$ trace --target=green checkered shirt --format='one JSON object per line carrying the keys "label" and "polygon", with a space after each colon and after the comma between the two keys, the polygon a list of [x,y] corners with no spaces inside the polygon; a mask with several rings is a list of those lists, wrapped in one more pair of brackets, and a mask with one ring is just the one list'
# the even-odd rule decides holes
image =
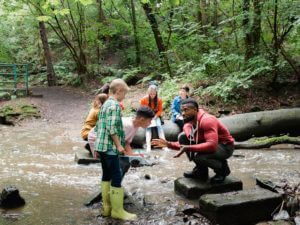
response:
{"label": "green checkered shirt", "polygon": [[95,143],[95,147],[96,151],[101,152],[105,152],[108,154],[114,155],[119,154],[119,152],[116,147],[110,135],[116,134],[117,135],[122,146],[125,147],[125,136],[122,122],[121,109],[119,104],[114,98],[110,97],[102,106],[98,115],[98,119],[95,131],[97,133],[97,137]]}

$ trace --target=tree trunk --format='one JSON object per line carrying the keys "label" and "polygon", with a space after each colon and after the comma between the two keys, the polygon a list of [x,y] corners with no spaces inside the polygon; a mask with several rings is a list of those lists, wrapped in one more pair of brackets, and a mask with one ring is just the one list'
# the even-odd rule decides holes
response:
{"label": "tree trunk", "polygon": [[257,137],[265,136],[278,135],[285,133],[294,134],[299,134],[300,132],[299,126],[300,122],[300,108],[292,108],[290,109],[284,109],[268,111],[240,114],[235,115],[221,118],[219,120],[228,128],[230,132],[237,141],[241,141],[246,140],[254,136]]}
{"label": "tree trunk", "polygon": [[[300,131],[299,127],[300,121],[300,108],[293,108],[289,109],[284,109],[268,111],[240,114],[224,117],[219,119],[228,129],[236,141],[244,141],[249,139],[255,136],[256,137],[279,135],[286,133],[293,135],[300,135]],[[172,141],[177,141],[177,137],[180,132],[179,127],[174,123],[170,121],[165,120],[165,124],[163,126],[164,132],[167,140]],[[133,140],[133,144],[140,146],[144,145],[145,137],[145,129],[139,128]]]}
{"label": "tree trunk", "polygon": [[253,0],[254,13],[253,22],[251,30],[251,39],[252,43],[251,43],[253,51],[255,55],[258,54],[260,48],[259,46],[261,34],[261,11],[262,1],[260,0]]}
{"label": "tree trunk", "polygon": [[79,75],[82,75],[86,73],[87,71],[87,66],[86,68],[87,63],[85,54],[81,48],[79,51],[79,58],[77,62],[77,70]]}
{"label": "tree trunk", "polygon": [[273,54],[272,59],[273,77],[272,84],[275,84],[277,81],[278,73],[278,69],[277,64],[279,52],[280,45],[278,35],[277,21],[278,11],[278,0],[275,0],[274,4],[274,14],[273,31]]}
{"label": "tree trunk", "polygon": [[171,69],[170,67],[166,53],[166,48],[163,41],[161,34],[158,27],[158,24],[154,15],[152,11],[152,9],[148,3],[144,4],[142,4],[144,10],[151,27],[156,43],[160,57],[163,59],[168,71],[171,77],[172,75]]}
{"label": "tree trunk", "polygon": [[48,86],[55,86],[56,84],[56,77],[55,72],[53,68],[52,59],[50,50],[47,37],[46,28],[44,22],[41,21],[39,22],[40,34],[43,46],[44,52],[47,68],[47,76]]}
{"label": "tree trunk", "polygon": [[213,0],[213,25],[216,29],[218,26],[218,0]]}
{"label": "tree trunk", "polygon": [[134,0],[132,0],[130,1],[131,5],[132,23],[133,27],[135,43],[136,53],[136,63],[137,67],[139,65],[141,60],[140,51],[140,47],[138,38],[137,33],[137,24],[135,10]]}
{"label": "tree trunk", "polygon": [[253,56],[253,52],[251,39],[251,35],[249,23],[250,21],[249,17],[250,11],[250,0],[243,0],[243,19],[242,24],[244,29],[245,39],[244,37],[245,49],[246,49],[245,54],[245,60],[247,61]]}

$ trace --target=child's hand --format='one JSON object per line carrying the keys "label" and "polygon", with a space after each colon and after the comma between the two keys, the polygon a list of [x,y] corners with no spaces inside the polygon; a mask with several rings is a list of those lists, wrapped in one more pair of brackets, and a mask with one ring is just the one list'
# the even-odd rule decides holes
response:
{"label": "child's hand", "polygon": [[120,145],[120,146],[117,147],[117,148],[119,152],[119,153],[124,154],[125,152],[125,151],[124,147]]}

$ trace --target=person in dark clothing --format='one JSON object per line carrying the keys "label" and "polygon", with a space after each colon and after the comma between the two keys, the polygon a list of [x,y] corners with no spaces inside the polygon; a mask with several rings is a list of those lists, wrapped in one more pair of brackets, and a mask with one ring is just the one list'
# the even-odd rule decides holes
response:
{"label": "person in dark clothing", "polygon": [[161,139],[156,139],[152,141],[152,144],[159,147],[167,147],[175,150],[179,150],[178,154],[173,157],[177,158],[184,153],[186,153],[190,161],[193,161],[196,165],[192,172],[184,172],[184,176],[188,178],[196,178],[205,181],[208,179],[208,168],[213,169],[216,175],[210,179],[211,183],[222,183],[230,173],[230,171],[227,160],[233,154],[234,148],[234,140],[225,126],[214,116],[207,113],[203,110],[198,108],[198,103],[193,99],[189,98],[181,101],[181,111],[184,121],[183,132],[178,135],[178,142],[171,142]]}

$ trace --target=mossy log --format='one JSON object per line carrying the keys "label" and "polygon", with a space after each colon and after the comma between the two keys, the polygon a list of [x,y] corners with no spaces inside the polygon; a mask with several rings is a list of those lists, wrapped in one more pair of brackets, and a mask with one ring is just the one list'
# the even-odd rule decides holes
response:
{"label": "mossy log", "polygon": [[[276,135],[287,134],[296,135],[300,135],[300,108],[292,108],[290,109],[284,109],[240,114],[224,117],[219,119],[229,130],[232,135],[236,141],[244,141],[249,139],[253,137],[259,137]],[[176,141],[180,130],[178,126],[174,123],[165,119],[165,124],[163,125],[163,129],[165,133],[166,139],[170,141]],[[133,140],[133,144],[140,147],[145,143],[145,129],[140,128],[135,136]],[[157,137],[155,130],[153,131],[153,137]]]}
{"label": "mossy log", "polygon": [[235,148],[238,149],[253,149],[268,148],[272,146],[273,145],[286,143],[284,144],[291,144],[300,145],[300,137],[290,137],[286,135],[278,137],[274,137],[266,138],[268,137],[258,138],[254,138],[244,142],[236,142],[235,144]]}

